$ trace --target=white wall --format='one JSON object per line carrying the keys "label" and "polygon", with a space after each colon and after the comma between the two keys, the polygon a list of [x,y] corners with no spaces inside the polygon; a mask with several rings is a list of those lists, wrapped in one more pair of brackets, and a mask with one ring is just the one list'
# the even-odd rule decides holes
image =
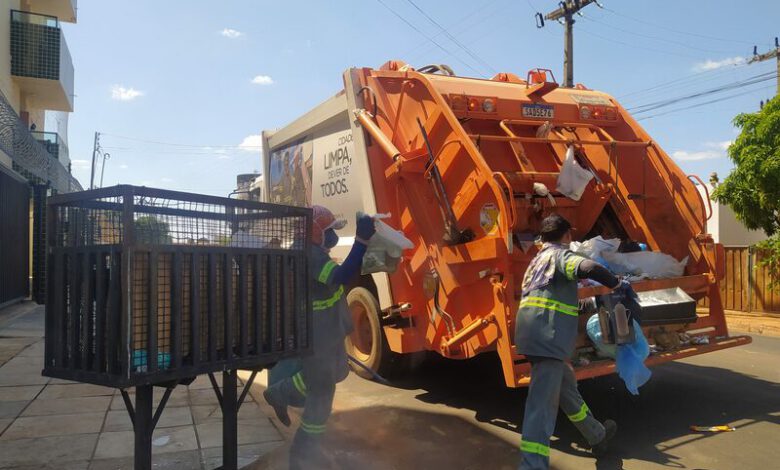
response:
{"label": "white wall", "polygon": [[[711,218],[708,222],[707,228],[716,243],[721,243],[725,246],[749,246],[764,240],[768,238],[764,232],[760,230],[749,230],[739,221],[731,208],[727,205],[712,201],[712,207],[713,213]],[[698,189],[704,199],[705,196],[704,187],[698,186]],[[713,189],[708,183],[707,187],[711,195]]]}

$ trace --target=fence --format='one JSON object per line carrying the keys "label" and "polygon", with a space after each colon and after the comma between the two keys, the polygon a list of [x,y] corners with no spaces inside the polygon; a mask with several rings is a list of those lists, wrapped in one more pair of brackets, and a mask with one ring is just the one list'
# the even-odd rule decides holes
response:
{"label": "fence", "polygon": [[49,153],[44,146],[35,139],[15,111],[4,95],[0,92],[0,149],[10,156],[14,164],[14,169],[27,178],[33,184],[48,184],[56,193],[64,193],[83,190],[81,185],[56,158]]}
{"label": "fence", "polygon": [[[767,268],[758,265],[762,258],[761,251],[751,247],[725,247],[726,265],[726,272],[725,277],[720,284],[721,296],[725,310],[761,313],[780,313],[780,288],[771,289],[771,279]],[[706,298],[699,302],[699,306],[707,307]]]}
{"label": "fence", "polygon": [[30,190],[26,181],[5,170],[0,164],[0,306],[25,297],[29,294],[28,276],[29,264],[27,245]]}

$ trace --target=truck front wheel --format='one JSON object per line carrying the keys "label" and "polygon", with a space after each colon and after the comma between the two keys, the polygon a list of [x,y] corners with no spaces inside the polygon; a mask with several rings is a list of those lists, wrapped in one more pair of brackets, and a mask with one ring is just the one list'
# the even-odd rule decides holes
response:
{"label": "truck front wheel", "polygon": [[[380,320],[380,307],[377,299],[369,290],[363,287],[354,287],[347,296],[347,302],[353,319],[354,329],[352,333],[346,337],[345,342],[347,353],[370,369],[382,375],[387,374],[395,355],[389,348]],[[373,378],[367,371],[350,363],[355,374],[367,379]]]}

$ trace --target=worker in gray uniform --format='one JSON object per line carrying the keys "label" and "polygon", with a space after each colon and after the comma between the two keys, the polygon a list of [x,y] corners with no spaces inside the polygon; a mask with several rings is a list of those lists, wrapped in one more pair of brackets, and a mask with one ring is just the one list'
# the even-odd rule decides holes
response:
{"label": "worker in gray uniform", "polygon": [[602,424],[595,418],[578,392],[576,378],[569,362],[574,352],[579,323],[578,314],[578,279],[588,278],[614,289],[623,284],[604,267],[569,250],[571,224],[557,213],[544,218],[541,227],[542,247],[527,269],[522,284],[522,296],[516,320],[515,343],[518,352],[526,356],[531,364],[531,375],[522,428],[522,453],[521,470],[547,469],[549,465],[549,440],[554,431],[559,406],[587,441],[594,456],[603,454],[617,427],[615,421],[607,420]]}
{"label": "worker in gray uniform", "polygon": [[311,296],[313,304],[313,354],[302,359],[300,370],[294,374],[270,385],[264,393],[264,398],[273,408],[280,421],[286,426],[290,425],[288,406],[303,407],[302,419],[290,449],[290,469],[312,469],[327,467],[326,458],[321,449],[321,437],[326,428],[326,423],[331,413],[336,384],[345,379],[349,372],[344,342],[346,337],[353,329],[352,320],[346,304],[345,285],[359,275],[368,242],[375,232],[373,217],[363,215],[357,219],[355,243],[343,263],[339,265],[330,258],[329,250],[337,245],[339,238],[335,231],[344,228],[346,220],[337,220],[328,208],[313,205],[313,226],[310,271],[314,281]]}

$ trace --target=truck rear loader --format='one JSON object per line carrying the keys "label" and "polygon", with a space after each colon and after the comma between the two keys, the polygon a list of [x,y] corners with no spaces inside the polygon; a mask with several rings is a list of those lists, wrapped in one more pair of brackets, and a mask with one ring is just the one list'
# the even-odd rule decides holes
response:
{"label": "truck rear loader", "polygon": [[[654,364],[749,343],[749,336],[729,336],[717,281],[724,276],[724,249],[706,232],[711,204],[699,194],[693,176],[686,175],[612,96],[580,86],[560,88],[549,70],[534,69],[524,77],[502,72],[490,79],[458,77],[446,65],[431,65],[416,70],[401,61],[390,61],[378,68],[351,68],[343,73],[344,89],[287,126],[264,134],[266,194],[271,202],[303,205],[322,204],[350,222],[343,234],[354,233],[354,213],[391,213],[388,223],[414,242],[395,272],[364,275],[347,293],[356,329],[347,340],[348,352],[381,375],[409,366],[422,352],[432,351],[451,359],[468,359],[484,352],[497,351],[507,387],[521,387],[529,383],[530,363],[515,351],[513,333],[523,274],[538,248],[534,244],[542,218],[556,211],[572,223],[574,240],[585,240],[599,235],[636,241],[688,263],[681,277],[642,280],[632,284],[636,292],[679,288],[695,300],[706,299],[707,310],[692,317],[670,315],[653,323],[672,335],[686,333],[702,337],[695,344],[679,345],[651,355],[646,362]],[[575,149],[579,163],[595,175],[577,201],[555,189],[569,146]],[[611,359],[576,365],[578,379],[608,374],[616,369]],[[591,347],[585,332],[586,315],[580,315],[579,351]],[[580,299],[608,292],[603,286],[579,287]],[[343,257],[354,240],[343,236],[333,255]]]}

